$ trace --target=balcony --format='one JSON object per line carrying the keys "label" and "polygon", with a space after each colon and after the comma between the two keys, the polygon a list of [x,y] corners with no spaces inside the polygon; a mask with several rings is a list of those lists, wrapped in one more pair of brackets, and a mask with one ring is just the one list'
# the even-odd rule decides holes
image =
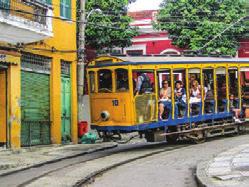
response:
{"label": "balcony", "polygon": [[54,15],[51,7],[51,0],[0,0],[0,42],[4,42],[12,44],[23,43],[30,43],[46,39],[53,36],[52,25],[52,17],[48,17]]}

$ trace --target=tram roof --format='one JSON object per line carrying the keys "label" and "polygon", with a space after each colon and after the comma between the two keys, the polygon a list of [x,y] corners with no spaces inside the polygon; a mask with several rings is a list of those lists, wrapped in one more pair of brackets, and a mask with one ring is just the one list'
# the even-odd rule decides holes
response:
{"label": "tram roof", "polygon": [[127,65],[131,65],[131,64],[135,65],[146,64],[185,64],[214,63],[249,63],[249,58],[239,58],[219,57],[196,57],[176,56],[178,57],[172,56],[100,56],[90,63],[89,66],[101,67],[106,66]]}

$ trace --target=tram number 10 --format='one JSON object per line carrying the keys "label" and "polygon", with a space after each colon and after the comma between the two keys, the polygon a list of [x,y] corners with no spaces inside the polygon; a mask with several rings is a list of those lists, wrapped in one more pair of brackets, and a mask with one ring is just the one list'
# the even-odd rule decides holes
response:
{"label": "tram number 10", "polygon": [[113,107],[114,106],[118,106],[119,104],[118,100],[116,99],[112,100]]}

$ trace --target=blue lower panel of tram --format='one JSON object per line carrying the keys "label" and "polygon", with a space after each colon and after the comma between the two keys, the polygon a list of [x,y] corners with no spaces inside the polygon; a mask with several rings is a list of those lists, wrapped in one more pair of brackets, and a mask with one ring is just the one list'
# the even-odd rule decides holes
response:
{"label": "blue lower panel of tram", "polygon": [[175,120],[171,119],[162,121],[153,122],[144,124],[140,124],[135,126],[108,126],[100,127],[102,126],[92,125],[91,127],[99,131],[105,131],[109,132],[114,131],[127,132],[138,131],[142,131],[150,129],[153,129],[161,127],[170,126],[175,126],[180,124],[191,123],[201,122],[211,120],[215,120],[220,119],[229,118],[233,116],[232,113],[228,112],[222,112],[220,113],[212,114],[214,113],[209,114],[206,114],[197,116],[193,116],[189,118],[185,117],[186,118],[173,119]]}

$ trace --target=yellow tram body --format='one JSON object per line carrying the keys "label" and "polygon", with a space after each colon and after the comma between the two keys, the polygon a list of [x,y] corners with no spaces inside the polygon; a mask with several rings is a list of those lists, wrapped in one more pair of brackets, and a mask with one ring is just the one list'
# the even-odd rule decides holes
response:
{"label": "yellow tram body", "polygon": [[[233,85],[229,85],[231,81],[237,85],[236,92],[236,98],[239,104],[238,108],[243,108],[243,99],[244,95],[241,84],[241,72],[247,72],[242,75],[247,78],[249,70],[249,59],[206,57],[174,57],[156,56],[152,57],[148,56],[131,57],[123,56],[118,57],[102,56],[97,58],[89,64],[87,71],[88,83],[88,87],[90,98],[91,113],[92,127],[100,131],[130,132],[133,131],[144,131],[152,129],[157,129],[169,125],[185,124],[185,123],[198,118],[191,115],[191,103],[186,102],[185,120],[177,119],[175,103],[175,94],[174,92],[176,79],[180,77],[185,81],[186,93],[186,98],[190,98],[190,77],[191,73],[196,75],[200,83],[200,87],[204,88],[205,81],[212,78],[213,94],[213,104],[214,109],[213,114],[224,113],[224,118],[231,117],[229,101],[229,96]],[[168,75],[168,80],[171,84],[172,95],[171,100],[171,120],[167,119],[162,121],[158,118],[159,113],[158,108],[160,86],[162,81],[161,78]],[[152,93],[140,94],[134,94],[134,81],[132,77],[136,71],[147,72],[154,76],[153,89]],[[101,72],[110,72],[112,86],[110,91],[99,91]],[[128,73],[128,89],[125,91],[117,91],[118,74],[121,70]],[[226,83],[225,95],[221,101],[225,103],[223,107],[225,112],[219,112],[220,108],[218,100],[219,88],[218,79]],[[206,107],[205,98],[206,96],[205,89],[201,89],[201,95],[200,114],[198,120],[201,121],[206,118],[201,116],[212,116],[205,113]],[[235,80],[230,80],[229,76],[233,76]],[[222,118],[221,116],[217,118]]]}

